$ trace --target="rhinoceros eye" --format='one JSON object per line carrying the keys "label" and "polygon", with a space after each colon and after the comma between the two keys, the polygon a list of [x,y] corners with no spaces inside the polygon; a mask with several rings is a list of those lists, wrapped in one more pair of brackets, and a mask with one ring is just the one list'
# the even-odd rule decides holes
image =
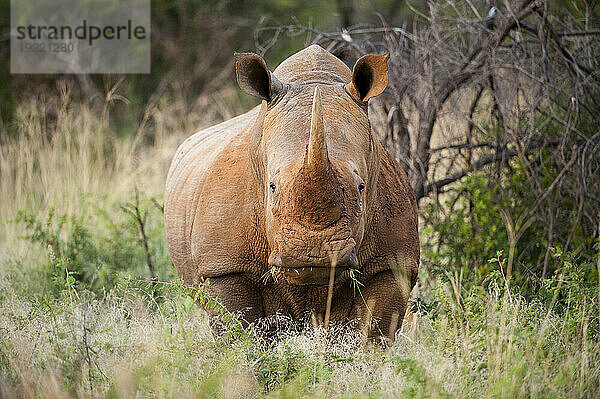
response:
{"label": "rhinoceros eye", "polygon": [[363,192],[365,188],[365,184],[362,182],[361,181],[358,185],[358,189],[361,194]]}
{"label": "rhinoceros eye", "polygon": [[276,186],[272,181],[269,185],[269,187],[272,193],[274,194],[276,190]]}

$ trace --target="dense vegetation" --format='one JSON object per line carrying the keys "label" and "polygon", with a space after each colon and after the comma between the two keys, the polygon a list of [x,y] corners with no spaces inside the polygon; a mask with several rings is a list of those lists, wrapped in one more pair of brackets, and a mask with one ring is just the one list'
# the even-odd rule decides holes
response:
{"label": "dense vegetation", "polygon": [[[507,242],[483,181],[471,180],[464,183],[479,190],[474,198],[476,221],[490,227],[473,236],[469,218],[460,213],[450,216],[441,229],[452,229],[455,240],[441,251],[424,253],[424,261],[437,265],[443,256],[466,265],[453,271],[441,268],[422,269],[420,292],[411,303],[414,314],[407,320],[394,346],[387,351],[364,345],[362,336],[339,327],[329,331],[302,329],[283,319],[279,340],[267,340],[254,330],[242,330],[235,316],[230,318],[226,335],[217,341],[211,336],[205,314],[194,304],[194,300],[210,301],[199,287],[186,287],[176,279],[165,247],[160,202],[165,166],[177,144],[197,121],[190,117],[186,126],[168,115],[177,113],[177,105],[170,104],[156,112],[166,124],[153,132],[160,140],[132,152],[133,140],[118,139],[85,104],[73,104],[65,97],[53,140],[41,140],[36,130],[43,118],[38,103],[22,104],[20,136],[2,147],[2,174],[11,180],[2,185],[1,275],[0,284],[0,363],[2,396],[90,396],[129,397],[134,392],[154,396],[328,396],[333,395],[394,397],[400,392],[409,397],[593,397],[600,385],[598,341],[598,313],[597,252],[590,261],[556,249],[552,255],[558,271],[541,282],[538,292],[522,292],[518,284],[505,280]],[[146,217],[145,229],[157,281],[151,279],[137,221],[125,210],[136,205]],[[137,203],[134,185],[142,193]],[[211,104],[201,104],[202,109],[210,110]],[[432,234],[428,225],[422,235]]]}
{"label": "dense vegetation", "polygon": [[[447,192],[423,197],[420,203],[422,265],[410,312],[394,345],[386,350],[370,345],[348,326],[336,326],[327,331],[281,319],[278,338],[264,337],[259,325],[243,330],[236,315],[230,315],[199,286],[186,286],[177,279],[166,248],[161,207],[166,170],[176,148],[190,133],[244,111],[250,104],[235,88],[229,70],[219,75],[213,65],[229,64],[230,51],[223,51],[210,69],[195,69],[189,64],[157,63],[156,75],[124,78],[94,77],[104,100],[97,103],[82,96],[83,83],[69,77],[42,77],[36,93],[10,94],[10,116],[0,128],[0,397],[300,397],[526,397],[549,398],[596,397],[600,389],[600,239],[598,232],[600,214],[590,214],[591,222],[577,223],[577,216],[597,205],[587,197],[584,206],[557,191],[550,196],[556,216],[555,240],[543,216],[519,220],[539,202],[525,165],[518,157],[496,169],[497,177],[485,168],[457,179]],[[196,12],[183,34],[187,39],[196,23],[209,30],[200,17],[214,15],[250,17],[231,3],[201,2],[211,13]],[[544,149],[531,156],[542,166],[535,172],[544,192],[561,174]],[[216,339],[210,333],[206,314],[195,305],[197,300],[224,313],[224,335]],[[598,135],[598,122],[583,112],[571,126],[589,142]],[[491,142],[505,136],[481,103],[477,121]],[[284,14],[291,4],[303,19],[322,11],[290,2],[277,2],[270,11]],[[186,11],[158,1],[153,4],[157,19]],[[279,44],[281,58],[304,45],[301,35]],[[562,128],[549,124],[536,125],[551,137],[561,137]],[[161,68],[167,68],[171,77],[161,90],[147,89],[163,79]],[[25,83],[17,78],[10,85],[16,91]],[[239,26],[230,33],[248,36]],[[252,16],[268,12],[262,4]],[[564,191],[576,180],[567,176]],[[210,42],[199,41],[211,55]],[[225,40],[232,48],[238,38]],[[588,107],[598,111],[590,96]],[[178,86],[176,77],[189,77]],[[598,176],[590,182],[600,188]],[[588,156],[599,157],[597,148]],[[159,24],[167,29],[172,21]]]}

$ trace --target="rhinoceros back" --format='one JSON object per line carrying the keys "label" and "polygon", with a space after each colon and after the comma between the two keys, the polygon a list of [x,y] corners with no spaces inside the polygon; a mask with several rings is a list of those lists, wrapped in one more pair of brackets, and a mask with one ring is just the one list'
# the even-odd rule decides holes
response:
{"label": "rhinoceros back", "polygon": [[215,167],[215,163],[227,146],[239,136],[245,126],[249,124],[256,116],[258,109],[254,109],[246,113],[219,124],[193,134],[180,145],[172,161],[168,174],[166,183],[164,208],[165,212],[165,227],[168,247],[174,264],[180,276],[187,282],[193,282],[206,273],[201,269],[192,243],[195,219],[199,204],[206,188],[216,183],[206,181],[207,177]]}

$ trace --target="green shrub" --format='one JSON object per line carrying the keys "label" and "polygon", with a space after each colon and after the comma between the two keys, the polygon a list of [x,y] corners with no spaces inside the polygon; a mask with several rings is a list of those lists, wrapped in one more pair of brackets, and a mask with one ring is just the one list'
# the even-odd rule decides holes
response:
{"label": "green shrub", "polygon": [[[510,175],[500,183],[493,183],[481,174],[468,175],[459,186],[445,197],[440,207],[431,201],[422,208],[421,213],[425,226],[422,236],[423,244],[423,261],[434,274],[459,273],[463,284],[482,285],[489,279],[492,269],[486,259],[496,258],[496,251],[501,250],[507,257],[504,272],[510,271],[512,283],[520,285],[522,295],[535,296],[542,287],[544,279],[554,274],[564,263],[555,256],[547,256],[548,244],[548,227],[532,216],[525,220],[521,220],[535,205],[538,198],[528,191],[527,178],[519,165],[515,165]],[[598,286],[598,274],[595,263],[598,256],[597,241],[592,237],[585,236],[581,229],[573,228],[573,234],[569,234],[572,228],[569,223],[554,227],[556,235],[571,236],[570,247],[572,252],[574,247],[589,286]],[[557,171],[549,171],[542,179],[545,185],[550,185]],[[556,237],[550,248],[562,252],[563,242]],[[564,203],[567,199],[558,199],[559,206],[568,210],[573,204]]]}
{"label": "green shrub", "polygon": [[[98,207],[81,214],[56,214],[52,209],[44,220],[36,213],[19,212],[16,221],[24,225],[26,233],[23,238],[31,243],[47,247],[48,261],[43,269],[44,281],[52,294],[57,295],[64,283],[99,294],[109,291],[122,279],[135,277],[150,279],[145,249],[141,242],[139,226],[134,218],[120,209],[105,210]],[[151,201],[146,201],[141,205],[150,215],[145,227],[151,258],[159,278],[170,280],[175,276],[164,240],[164,230],[161,211],[155,207]]]}

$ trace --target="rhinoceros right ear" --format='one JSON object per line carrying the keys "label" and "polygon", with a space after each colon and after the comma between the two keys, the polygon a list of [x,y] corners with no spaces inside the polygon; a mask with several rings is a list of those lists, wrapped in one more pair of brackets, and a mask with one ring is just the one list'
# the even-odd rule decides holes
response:
{"label": "rhinoceros right ear", "polygon": [[387,61],[389,58],[389,54],[382,55],[368,54],[359,59],[354,66],[352,74],[352,81],[347,85],[347,89],[350,94],[361,102],[366,102],[371,98],[381,94],[387,86],[388,82],[388,72]]}
{"label": "rhinoceros right ear", "polygon": [[252,53],[234,53],[236,60],[235,68],[237,81],[241,89],[246,93],[264,100],[268,102],[275,98],[283,89],[283,85],[268,69],[264,60],[259,55]]}

